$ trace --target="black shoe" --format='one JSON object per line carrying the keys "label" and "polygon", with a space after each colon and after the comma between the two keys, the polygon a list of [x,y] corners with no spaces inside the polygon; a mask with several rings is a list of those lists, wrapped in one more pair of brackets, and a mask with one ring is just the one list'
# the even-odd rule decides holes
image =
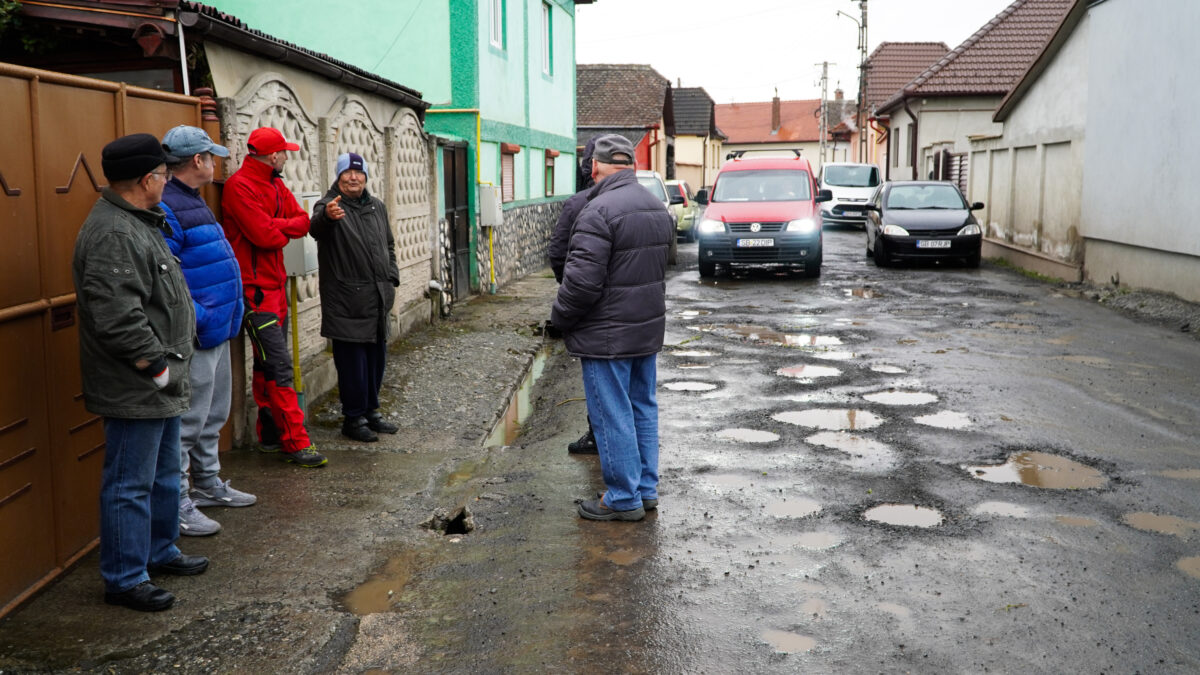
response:
{"label": "black shoe", "polygon": [[568,444],[567,449],[569,454],[598,454],[598,450],[594,435],[590,427],[578,440]]}
{"label": "black shoe", "polygon": [[359,442],[374,442],[378,441],[378,436],[369,428],[367,419],[364,417],[347,417],[342,425],[341,434],[346,437]]}
{"label": "black shoe", "polygon": [[152,575],[160,575],[189,576],[201,574],[206,570],[209,564],[209,558],[202,556],[194,556],[182,554],[175,559],[163,564],[148,566],[147,571]]}
{"label": "black shoe", "polygon": [[145,581],[123,592],[106,592],[104,598],[107,604],[122,606],[139,611],[147,612],[167,610],[172,606],[175,598],[170,592],[156,586],[149,581]]}
{"label": "black shoe", "polygon": [[[658,499],[653,499],[643,498],[642,501],[643,509],[646,511],[656,510],[658,506]],[[597,500],[602,500],[605,492],[600,492],[596,494]]]}
{"label": "black shoe", "polygon": [[366,419],[368,428],[373,431],[379,433],[396,434],[399,430],[398,426],[385,420],[378,411],[372,411],[366,415]]}
{"label": "black shoe", "polygon": [[602,499],[579,502],[578,513],[584,519],[604,521],[616,520],[625,521],[639,521],[645,519],[645,511],[643,507],[625,511],[619,511],[611,509],[604,505]]}

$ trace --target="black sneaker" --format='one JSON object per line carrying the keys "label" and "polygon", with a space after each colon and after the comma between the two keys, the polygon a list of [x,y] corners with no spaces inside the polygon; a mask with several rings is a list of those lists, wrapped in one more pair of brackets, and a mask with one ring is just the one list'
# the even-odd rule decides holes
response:
{"label": "black sneaker", "polygon": [[343,423],[341,430],[341,434],[349,439],[361,442],[374,442],[378,441],[378,436],[369,428],[367,419],[363,417],[347,417]]}
{"label": "black sneaker", "polygon": [[366,415],[367,426],[371,430],[378,433],[395,434],[399,432],[399,427],[385,420],[378,411],[372,411]]}
{"label": "black sneaker", "polygon": [[577,441],[569,443],[567,449],[569,454],[598,454],[598,450],[595,438],[590,427]]}
{"label": "black sneaker", "polygon": [[286,462],[293,463],[306,468],[315,468],[325,465],[328,461],[326,457],[315,450],[315,446],[311,445],[298,451],[287,453],[288,452],[280,453]]}

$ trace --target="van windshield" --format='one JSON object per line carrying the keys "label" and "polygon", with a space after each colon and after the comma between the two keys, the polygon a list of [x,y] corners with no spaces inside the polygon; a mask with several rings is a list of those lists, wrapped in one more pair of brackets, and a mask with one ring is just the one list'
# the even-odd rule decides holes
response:
{"label": "van windshield", "polygon": [[873,166],[828,166],[823,169],[824,183],[831,186],[840,187],[875,187],[879,185],[879,176],[877,168]]}
{"label": "van windshield", "polygon": [[789,170],[749,170],[723,172],[718,179],[712,199],[715,202],[761,202],[784,201],[806,201],[811,199],[811,180],[807,171]]}

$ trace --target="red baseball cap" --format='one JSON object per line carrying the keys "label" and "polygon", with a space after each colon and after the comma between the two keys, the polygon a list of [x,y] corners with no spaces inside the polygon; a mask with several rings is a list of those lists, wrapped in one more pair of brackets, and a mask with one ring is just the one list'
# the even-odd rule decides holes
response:
{"label": "red baseball cap", "polygon": [[299,144],[288,142],[278,129],[271,127],[263,127],[254,130],[250,133],[247,144],[251,153],[258,155],[268,155],[282,150],[295,151],[301,150]]}

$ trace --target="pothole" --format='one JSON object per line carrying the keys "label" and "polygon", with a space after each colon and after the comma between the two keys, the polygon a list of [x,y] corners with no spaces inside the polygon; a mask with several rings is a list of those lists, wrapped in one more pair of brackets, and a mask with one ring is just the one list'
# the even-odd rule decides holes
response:
{"label": "pothole", "polygon": [[871,299],[884,297],[884,294],[874,289],[867,287],[860,287],[862,288],[844,289],[844,293],[849,297],[856,297],[866,299]]}
{"label": "pothole", "polygon": [[940,512],[932,508],[909,504],[883,504],[866,510],[863,514],[864,520],[899,526],[929,528],[937,526],[943,522],[944,518]]}
{"label": "pothole", "polygon": [[817,644],[814,638],[783,630],[765,630],[762,635],[762,639],[773,648],[776,652],[788,654],[793,653],[803,653],[812,650]]}
{"label": "pothole", "polygon": [[777,369],[776,375],[797,379],[804,381],[810,381],[817,378],[828,377],[833,377],[841,375],[841,370],[832,367],[807,365],[799,365]]}
{"label": "pothole", "polygon": [[677,316],[685,318],[693,318],[711,314],[711,310],[683,310],[676,313]]}
{"label": "pothole", "polygon": [[353,614],[362,616],[392,611],[396,597],[407,585],[411,579],[416,568],[417,556],[416,551],[407,551],[388,560],[382,569],[374,574],[363,583],[343,596],[342,603]]}
{"label": "pothole", "polygon": [[831,361],[844,361],[853,359],[857,357],[857,353],[841,350],[816,350],[808,352],[812,358]]}
{"label": "pothole", "polygon": [[547,346],[537,350],[529,367],[502,414],[482,444],[486,447],[496,447],[511,444],[520,436],[522,425],[533,412],[533,403],[531,395],[534,385],[543,373],[547,359],[553,350],[553,346]]}
{"label": "pothole", "polygon": [[668,382],[661,385],[666,389],[674,391],[697,392],[702,392],[711,391],[717,389],[718,385],[709,382],[691,381],[678,381],[674,382]]}
{"label": "pothole", "polygon": [[914,417],[914,422],[924,425],[938,428],[954,430],[966,428],[972,425],[971,419],[964,413],[949,411],[942,411],[942,412]]}
{"label": "pothole", "polygon": [[882,424],[883,419],[867,411],[852,409],[809,409],[798,411],[788,411],[774,414],[772,418],[778,421],[801,426],[834,431],[839,430],[862,430],[874,428]]}
{"label": "pothole", "polygon": [[1186,539],[1200,529],[1200,523],[1186,520],[1175,516],[1154,514],[1149,512],[1133,512],[1123,516],[1122,521],[1126,524],[1139,530],[1172,535]]}
{"label": "pothole", "polygon": [[890,390],[885,392],[878,392],[864,395],[863,398],[871,402],[885,405],[908,406],[929,404],[938,401],[938,397],[931,393],[923,392],[901,391]]}
{"label": "pothole", "polygon": [[976,505],[972,510],[973,513],[980,515],[992,515],[1019,518],[1028,518],[1030,513],[1028,508],[1017,504],[999,501],[988,501]]}
{"label": "pothole", "polygon": [[1109,479],[1097,469],[1064,457],[1047,453],[1030,451],[1011,455],[1004,464],[988,466],[970,466],[964,467],[974,478],[994,483],[1017,483],[1049,489],[1092,489],[1104,487]]}
{"label": "pothole", "polygon": [[807,532],[799,535],[796,539],[796,546],[810,550],[814,550],[818,551],[831,549],[841,544],[843,540],[838,534],[830,532]]}
{"label": "pothole", "polygon": [[815,500],[799,497],[801,498],[783,499],[768,503],[765,509],[767,514],[778,518],[803,518],[818,513],[821,509],[820,504]]}
{"label": "pothole", "polygon": [[476,526],[473,515],[468,507],[462,506],[450,512],[440,508],[436,509],[428,519],[420,523],[421,527],[447,535],[460,535],[467,534],[475,530]]}
{"label": "pothole", "polygon": [[709,369],[712,367],[711,364],[694,363],[687,363],[683,364],[679,364],[676,368],[683,369]]}
{"label": "pothole", "polygon": [[844,463],[856,468],[885,468],[894,464],[895,454],[891,447],[884,443],[867,437],[836,431],[825,431],[805,438],[807,443],[824,447],[844,453],[849,456]]}
{"label": "pothole", "polygon": [[750,342],[779,346],[808,348],[837,346],[842,344],[841,339],[835,336],[799,333],[785,333],[765,326],[755,325],[723,324],[709,324],[696,327],[702,332],[710,332],[725,337],[735,338]]}
{"label": "pothole", "polygon": [[705,350],[670,350],[664,353],[672,356],[692,358],[696,358],[711,357],[716,355],[716,352]]}
{"label": "pothole", "polygon": [[716,433],[717,437],[726,440],[750,443],[768,443],[776,441],[780,439],[779,435],[769,431],[740,428],[722,429]]}
{"label": "pothole", "polygon": [[1176,564],[1176,567],[1186,574],[1194,578],[1200,579],[1200,556],[1181,558]]}

